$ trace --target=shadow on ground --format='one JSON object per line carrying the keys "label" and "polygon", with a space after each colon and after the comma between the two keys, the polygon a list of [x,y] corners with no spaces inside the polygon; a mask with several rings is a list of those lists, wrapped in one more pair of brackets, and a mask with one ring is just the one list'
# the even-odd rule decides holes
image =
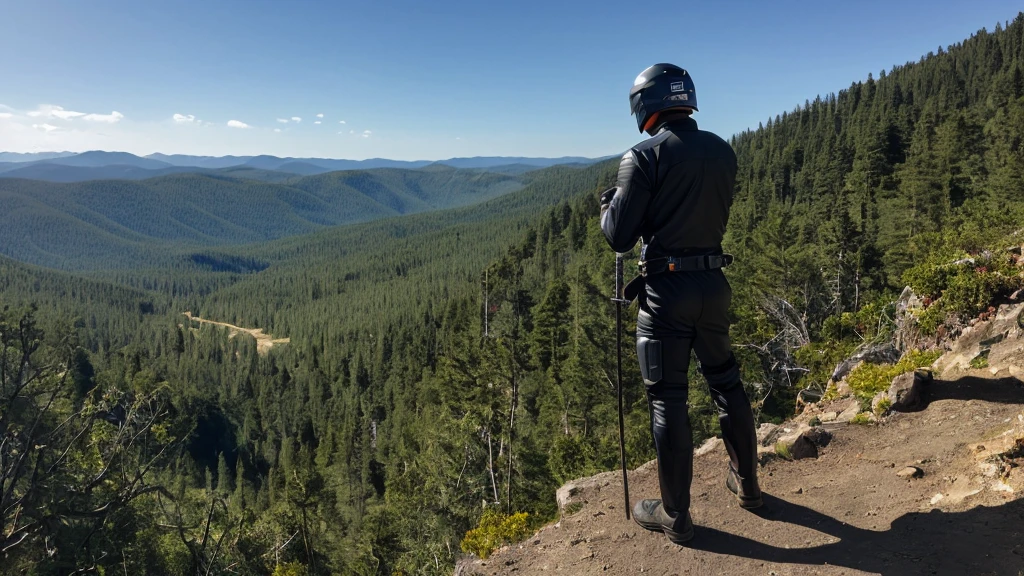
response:
{"label": "shadow on ground", "polygon": [[968,376],[953,380],[935,380],[924,390],[921,409],[925,408],[932,402],[943,400],[957,400],[962,401],[975,400],[1008,404],[1024,404],[1024,382],[1014,377],[1009,377],[997,379],[990,379],[979,377]]}
{"label": "shadow on ground", "polygon": [[940,510],[907,514],[895,520],[887,531],[876,531],[857,528],[806,507],[766,495],[764,507],[757,512],[760,517],[779,524],[778,529],[785,530],[785,524],[799,525],[836,538],[839,542],[807,548],[780,548],[710,528],[698,527],[691,548],[710,552],[778,563],[839,566],[886,575],[925,574],[950,575],[998,575],[1021,576],[1024,572],[1024,499],[993,507],[980,507],[964,512],[944,512]]}

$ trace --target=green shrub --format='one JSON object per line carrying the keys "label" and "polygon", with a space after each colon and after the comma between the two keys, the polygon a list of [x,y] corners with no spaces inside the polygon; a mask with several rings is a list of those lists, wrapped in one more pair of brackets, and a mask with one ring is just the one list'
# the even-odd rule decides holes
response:
{"label": "green shrub", "polygon": [[556,480],[562,483],[592,474],[597,471],[594,465],[595,456],[593,448],[584,438],[574,435],[558,435],[552,444],[549,455],[548,462],[549,469]]}
{"label": "green shrub", "polygon": [[856,415],[852,418],[850,422],[854,424],[866,425],[871,423],[871,419],[869,413],[863,412]]}
{"label": "green shrub", "polygon": [[968,254],[943,251],[906,271],[902,279],[920,295],[934,299],[933,303],[918,315],[920,329],[927,334],[934,333],[949,315],[962,316],[973,316],[983,311],[999,299],[1024,286],[1024,282],[1009,255],[1004,252],[995,254],[988,260],[977,260],[973,263],[951,264],[950,262],[966,259]]}
{"label": "green shrub", "polygon": [[987,368],[989,364],[988,363],[988,357],[990,350],[987,349],[982,351],[979,355],[970,361],[970,368],[980,369]]}
{"label": "green shrub", "polygon": [[307,572],[306,566],[298,562],[288,562],[290,563],[279,564],[276,566],[272,576],[306,576]]}
{"label": "green shrub", "polygon": [[875,409],[876,416],[880,417],[886,414],[891,407],[892,406],[892,402],[890,398],[886,397],[881,399]]}
{"label": "green shrub", "polygon": [[782,458],[788,460],[792,460],[792,456],[791,451],[789,445],[783,442],[777,442],[775,445],[775,453]]}
{"label": "green shrub", "polygon": [[578,512],[583,508],[584,504],[581,502],[572,502],[564,507],[564,513],[566,516],[570,516]]}
{"label": "green shrub", "polygon": [[885,364],[862,364],[852,371],[847,378],[847,382],[857,397],[864,401],[870,401],[879,392],[888,389],[893,379],[902,374],[913,371],[918,368],[928,366],[941,356],[942,350],[921,351],[913,350],[901,358],[895,365]]}
{"label": "green shrub", "polygon": [[488,509],[484,513],[477,528],[468,531],[460,546],[464,552],[474,554],[481,558],[487,559],[497,548],[506,543],[518,541],[526,537],[529,531],[527,524],[528,514],[524,512],[508,515],[493,509]]}

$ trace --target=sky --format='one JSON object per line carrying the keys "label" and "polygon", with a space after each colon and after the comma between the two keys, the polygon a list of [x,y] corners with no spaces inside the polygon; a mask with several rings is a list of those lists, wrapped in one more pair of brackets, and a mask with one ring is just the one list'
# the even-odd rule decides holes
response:
{"label": "sky", "polygon": [[628,91],[640,70],[660,61],[686,67],[695,82],[700,110],[695,116],[701,128],[729,137],[810,100],[960,41],[982,28],[1013,20],[1022,7],[1019,0],[904,0],[843,2],[743,1],[637,3],[624,1],[392,1],[137,0],[0,0],[0,152],[115,150],[138,154],[255,155],[365,159],[433,160],[465,156],[598,157],[620,153],[642,139],[629,112]]}

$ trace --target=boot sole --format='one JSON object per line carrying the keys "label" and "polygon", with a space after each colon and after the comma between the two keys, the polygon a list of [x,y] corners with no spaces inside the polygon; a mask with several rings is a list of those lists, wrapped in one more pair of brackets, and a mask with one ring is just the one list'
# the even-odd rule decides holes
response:
{"label": "boot sole", "polygon": [[688,542],[694,538],[694,530],[692,526],[687,531],[680,533],[665,527],[659,523],[647,523],[635,520],[637,524],[647,530],[657,532],[663,532],[670,541],[676,544],[683,544]]}

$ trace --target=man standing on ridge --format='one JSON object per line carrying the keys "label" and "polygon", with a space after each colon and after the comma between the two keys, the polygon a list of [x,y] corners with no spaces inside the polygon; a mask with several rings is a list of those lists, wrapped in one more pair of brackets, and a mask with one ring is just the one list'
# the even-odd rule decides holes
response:
{"label": "man standing on ridge", "polygon": [[756,477],[756,437],[752,410],[740,379],[739,367],[731,350],[728,313],[731,301],[731,288],[721,269],[733,260],[721,247],[732,201],[737,167],[736,155],[729,144],[711,132],[700,131],[691,116],[697,108],[694,84],[687,71],[671,64],[656,64],[641,72],[630,91],[631,110],[641,131],[652,137],[628,150],[621,160],[616,186],[601,194],[601,227],[611,247],[619,253],[631,250],[640,238],[643,242],[640,265],[641,275],[626,288],[626,300],[638,296],[637,351],[650,409],[652,431],[657,454],[661,498],[638,501],[633,511],[635,521],[648,530],[663,531],[673,543],[689,542],[694,533],[689,511],[693,450],[687,403],[690,354],[694,350],[718,411],[723,439],[731,460],[725,483],[745,509],[763,505]]}

